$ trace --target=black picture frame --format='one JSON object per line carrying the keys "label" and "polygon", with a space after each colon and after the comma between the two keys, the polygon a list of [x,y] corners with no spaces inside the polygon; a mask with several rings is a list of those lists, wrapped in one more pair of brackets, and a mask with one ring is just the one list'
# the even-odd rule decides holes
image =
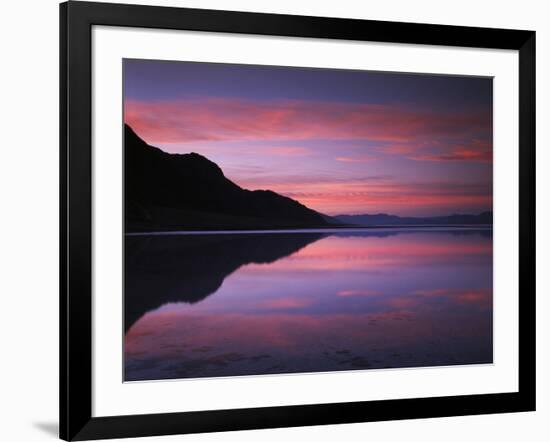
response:
{"label": "black picture frame", "polygon": [[[297,16],[69,1],[60,5],[60,435],[64,440],[82,440],[299,426],[527,411],[535,410],[535,31],[530,31]],[[519,54],[519,316],[519,392],[404,399],[156,414],[92,417],[92,139],[91,30],[94,25],[185,30],[351,40],[517,50]]]}

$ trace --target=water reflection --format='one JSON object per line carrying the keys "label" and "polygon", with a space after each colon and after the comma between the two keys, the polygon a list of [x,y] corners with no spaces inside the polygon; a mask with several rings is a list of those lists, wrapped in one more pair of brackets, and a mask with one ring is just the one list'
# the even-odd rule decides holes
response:
{"label": "water reflection", "polygon": [[129,237],[126,244],[125,347],[126,380],[136,380],[342,370],[355,369],[485,363],[492,362],[492,239],[490,230],[449,230],[426,231],[393,229],[388,231],[321,233],[301,233],[161,236],[157,237]]}

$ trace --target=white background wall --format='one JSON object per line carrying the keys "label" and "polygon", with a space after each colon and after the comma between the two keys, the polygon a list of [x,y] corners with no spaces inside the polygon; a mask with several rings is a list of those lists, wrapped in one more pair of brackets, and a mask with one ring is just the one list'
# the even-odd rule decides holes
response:
{"label": "white background wall", "polygon": [[[1,2],[0,51],[0,290],[0,341],[1,345],[0,380],[0,441],[30,441],[55,440],[57,430],[58,308],[58,9],[56,0],[27,0]],[[490,440],[549,440],[550,401],[549,397],[550,347],[547,341],[550,329],[545,313],[550,306],[547,296],[550,286],[549,234],[550,214],[548,191],[550,179],[546,170],[549,166],[550,70],[550,13],[546,2],[538,0],[509,1],[465,0],[458,2],[445,2],[433,0],[390,0],[373,2],[345,0],[273,0],[260,2],[252,0],[139,1],[135,3],[266,12],[495,27],[533,29],[537,31],[537,115],[538,195],[537,200],[538,270],[538,412],[530,413],[330,426],[151,438],[160,441],[180,440],[202,442],[217,441],[344,440],[348,441],[377,440],[439,441]]]}

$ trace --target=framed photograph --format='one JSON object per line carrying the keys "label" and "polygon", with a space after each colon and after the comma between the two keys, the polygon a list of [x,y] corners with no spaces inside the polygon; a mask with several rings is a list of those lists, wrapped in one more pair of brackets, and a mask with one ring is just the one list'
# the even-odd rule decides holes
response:
{"label": "framed photograph", "polygon": [[60,268],[60,437],[66,441],[526,411],[535,410],[535,32],[528,31],[82,2],[60,4],[61,263]]}

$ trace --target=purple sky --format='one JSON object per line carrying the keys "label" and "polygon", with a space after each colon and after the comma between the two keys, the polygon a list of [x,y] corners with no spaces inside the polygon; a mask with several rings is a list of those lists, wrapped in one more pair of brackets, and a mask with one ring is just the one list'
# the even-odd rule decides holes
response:
{"label": "purple sky", "polygon": [[293,198],[314,209],[330,215],[386,212],[401,215],[434,215],[454,213],[475,213],[492,209],[492,79],[484,78],[317,69],[142,60],[124,60],[125,121],[147,142],[169,152],[197,152],[217,163],[229,178],[246,189],[270,189]]}

